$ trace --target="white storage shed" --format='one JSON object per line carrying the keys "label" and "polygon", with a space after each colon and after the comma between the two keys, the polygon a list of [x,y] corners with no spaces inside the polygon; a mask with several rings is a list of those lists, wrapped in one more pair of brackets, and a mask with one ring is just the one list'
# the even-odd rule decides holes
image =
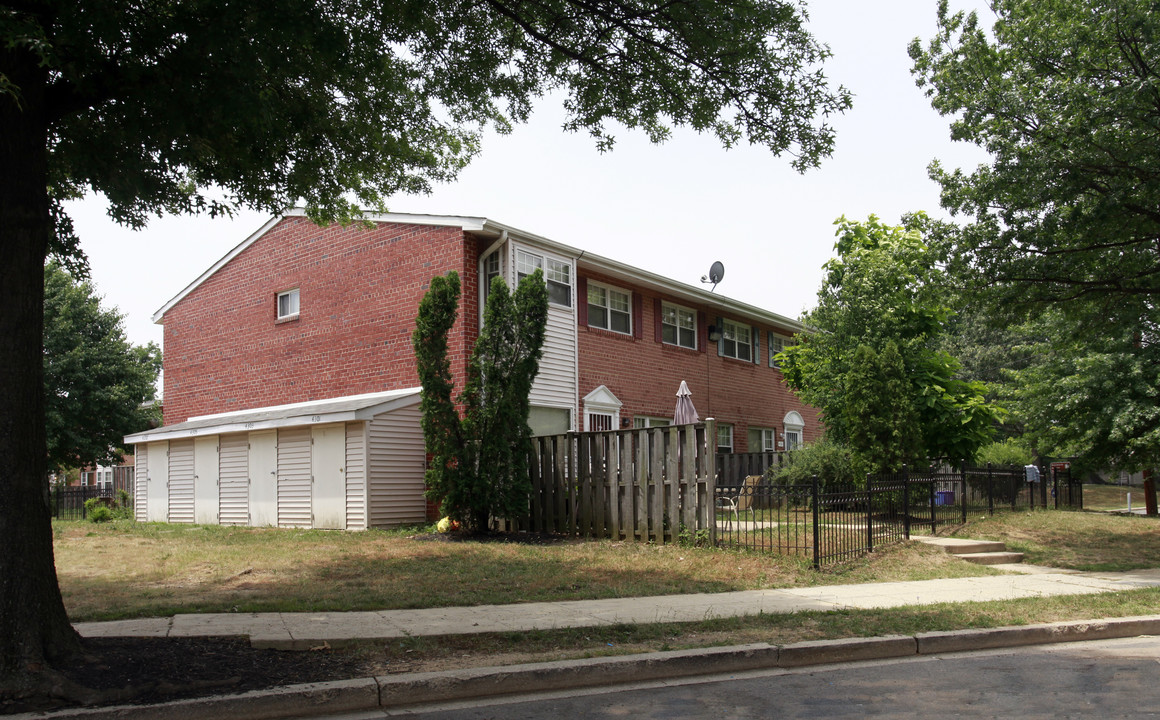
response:
{"label": "white storage shed", "polygon": [[420,422],[420,388],[399,390],[196,417],[185,422],[127,436],[125,442],[136,447],[136,486],[135,511],[137,520],[182,523],[346,529],[354,530],[422,522],[427,518],[424,491],[425,448]]}

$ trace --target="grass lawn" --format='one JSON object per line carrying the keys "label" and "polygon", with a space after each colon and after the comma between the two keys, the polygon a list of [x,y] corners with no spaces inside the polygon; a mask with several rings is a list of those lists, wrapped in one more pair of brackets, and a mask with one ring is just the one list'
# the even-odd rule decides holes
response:
{"label": "grass lawn", "polygon": [[1145,508],[1144,489],[1139,486],[1128,486],[1093,484],[1084,484],[1083,489],[1084,509],[1095,511],[1120,511],[1128,509],[1129,493],[1133,509]]}
{"label": "grass lawn", "polygon": [[958,537],[1004,541],[1009,549],[1025,553],[1025,562],[1061,568],[1100,571],[1160,567],[1160,523],[1157,519],[1140,516],[1122,516],[1093,512],[1053,511],[1037,510],[997,514],[992,517],[971,521],[953,534]]}
{"label": "grass lawn", "polygon": [[348,533],[329,531],[122,523],[54,522],[54,544],[59,581],[71,619],[77,621],[156,616],[195,612],[325,611],[413,608],[712,592],[811,585],[908,580],[993,574],[997,571],[959,561],[925,545],[896,546],[822,572],[814,572],[803,559],[736,550],[600,541],[538,544],[447,540],[425,529]]}

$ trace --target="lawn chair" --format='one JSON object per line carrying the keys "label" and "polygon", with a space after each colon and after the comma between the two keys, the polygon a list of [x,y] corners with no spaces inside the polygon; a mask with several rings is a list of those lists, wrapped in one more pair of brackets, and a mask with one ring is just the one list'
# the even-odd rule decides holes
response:
{"label": "lawn chair", "polygon": [[746,512],[751,514],[756,522],[754,503],[754,496],[763,476],[759,475],[746,476],[744,483],[735,494],[722,494],[717,497],[716,506],[718,511],[724,511],[729,513],[726,529],[728,531],[732,530],[734,519],[739,523],[739,513]]}

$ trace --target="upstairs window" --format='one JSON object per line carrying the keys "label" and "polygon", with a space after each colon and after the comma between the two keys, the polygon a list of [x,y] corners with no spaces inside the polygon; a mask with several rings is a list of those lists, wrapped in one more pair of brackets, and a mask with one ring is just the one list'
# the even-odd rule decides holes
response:
{"label": "upstairs window", "polygon": [[624,334],[632,334],[631,319],[631,297],[629,293],[590,282],[588,282],[588,326],[600,328]]}
{"label": "upstairs window", "polygon": [[569,263],[551,258],[547,258],[545,263],[544,257],[518,249],[516,262],[517,278],[517,284],[537,269],[543,270],[548,291],[549,301],[554,304],[571,307],[571,267]]}
{"label": "upstairs window", "polygon": [[776,355],[784,350],[794,344],[792,338],[790,337],[769,332],[768,334],[769,356],[768,363],[770,367],[780,368],[780,364],[776,359]]}
{"label": "upstairs window", "polygon": [[752,349],[753,351],[752,331],[749,326],[741,324],[725,319],[722,323],[722,338],[719,350],[722,356],[747,361],[753,361]]}
{"label": "upstairs window", "polygon": [[277,298],[277,319],[280,320],[296,318],[299,314],[299,289],[298,288],[278,293]]}
{"label": "upstairs window", "polygon": [[661,320],[662,342],[691,349],[697,349],[696,333],[697,329],[696,314],[692,310],[668,303],[661,303]]}
{"label": "upstairs window", "polygon": [[497,250],[482,261],[483,291],[484,305],[489,296],[492,280],[496,277],[500,277],[502,272],[501,261],[501,251]]}

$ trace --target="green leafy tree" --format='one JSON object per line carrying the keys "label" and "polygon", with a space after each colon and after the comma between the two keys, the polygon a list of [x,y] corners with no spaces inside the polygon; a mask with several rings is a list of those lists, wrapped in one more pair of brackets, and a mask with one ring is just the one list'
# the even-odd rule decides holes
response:
{"label": "green leafy tree", "polygon": [[893,341],[887,341],[882,351],[878,352],[866,345],[861,345],[854,351],[853,360],[846,382],[848,387],[847,399],[842,410],[859,478],[868,473],[891,472],[925,459],[922,455],[922,430],[914,407],[911,389],[897,344]]}
{"label": "green leafy tree", "polygon": [[[940,338],[952,313],[947,304],[935,253],[923,243],[919,229],[927,220],[918,214],[907,219],[907,226],[887,226],[872,215],[865,223],[839,219],[837,257],[827,263],[817,306],[802,319],[809,330],[799,336],[799,343],[781,354],[786,381],[804,400],[822,411],[828,435],[866,461],[870,454],[884,453],[870,464],[880,469],[892,469],[906,457],[969,459],[990,437],[1000,410],[986,401],[983,383],[957,378],[958,362],[940,348]],[[915,446],[900,438],[912,432],[918,437]],[[869,427],[875,422],[890,424],[880,432]],[[876,371],[870,372],[865,363],[872,361]]]}
{"label": "green leafy tree", "polygon": [[569,130],[587,130],[607,149],[615,125],[641,129],[658,141],[677,125],[713,133],[727,146],[745,140],[794,157],[793,166],[807,170],[831,153],[834,134],[826,118],[849,107],[850,93],[828,88],[822,66],[830,52],[807,32],[802,5],[751,0],[715,4],[638,0],[592,3],[570,0],[518,3],[501,0],[288,0],[284,2],[31,0],[0,6],[0,338],[0,470],[8,491],[0,516],[0,546],[21,551],[0,553],[0,696],[19,696],[39,692],[78,694],[52,667],[80,651],[79,639],[67,619],[56,582],[44,482],[46,464],[41,346],[44,262],[48,252],[81,266],[78,243],[60,201],[91,191],[105,195],[114,219],[137,228],[159,213],[228,213],[242,206],[277,212],[302,201],[316,220],[353,219],[357,206],[380,209],[393,193],[425,191],[433,183],[452,179],[477,151],[481,127],[504,129],[529,117],[534,101],[550,89],[565,93]]}
{"label": "green leafy tree", "polygon": [[426,477],[428,498],[442,502],[442,512],[476,532],[487,530],[491,517],[509,518],[521,515],[527,510],[531,488],[528,463],[532,447],[528,423],[531,387],[538,370],[547,321],[548,294],[540,269],[522,280],[513,294],[501,278],[493,278],[485,308],[483,326],[470,359],[465,387],[459,399],[465,411],[461,420],[453,400],[453,385],[447,353],[447,334],[454,322],[460,287],[456,272],[434,280],[421,305],[413,338],[423,391],[422,407],[425,438],[432,461]]}
{"label": "green leafy tree", "polygon": [[932,163],[931,176],[942,185],[942,206],[971,220],[957,235],[951,267],[977,287],[1001,294],[1002,302],[1017,304],[1065,301],[1070,312],[1114,316],[1121,298],[1155,297],[1160,291],[1160,258],[1155,251],[1160,231],[1157,127],[1160,123],[1160,14],[1151,0],[996,0],[990,4],[996,18],[988,34],[975,13],[951,13],[945,0],[938,8],[938,33],[925,45],[917,38],[910,45],[914,73],[938,112],[952,117],[952,138],[980,145],[993,159],[970,173]]}
{"label": "green leafy tree", "polygon": [[48,462],[50,469],[72,468],[104,462],[119,462],[122,437],[148,428],[155,413],[142,405],[154,398],[156,381],[161,368],[161,351],[152,343],[144,347],[132,347],[124,337],[120,316],[116,311],[104,309],[88,282],[78,282],[54,262],[44,267],[45,291],[44,320],[44,381]]}

